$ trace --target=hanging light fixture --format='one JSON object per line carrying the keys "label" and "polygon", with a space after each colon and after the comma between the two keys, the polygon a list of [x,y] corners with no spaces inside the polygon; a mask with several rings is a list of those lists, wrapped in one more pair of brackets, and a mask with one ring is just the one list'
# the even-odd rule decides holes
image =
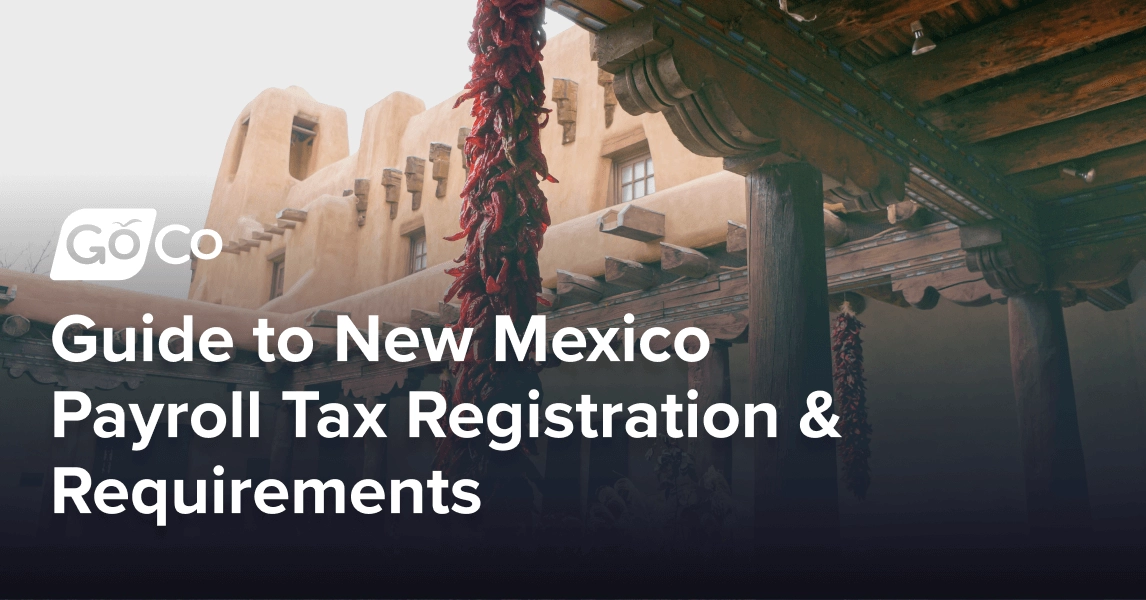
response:
{"label": "hanging light fixture", "polygon": [[922,23],[918,20],[911,23],[911,29],[915,39],[912,48],[912,55],[917,56],[928,52],[936,48],[936,43],[925,35]]}
{"label": "hanging light fixture", "polygon": [[1086,183],[1093,183],[1096,176],[1096,169],[1092,167],[1088,170],[1078,169],[1070,167],[1066,167],[1062,169],[1062,173],[1069,176],[1076,177],[1082,180]]}

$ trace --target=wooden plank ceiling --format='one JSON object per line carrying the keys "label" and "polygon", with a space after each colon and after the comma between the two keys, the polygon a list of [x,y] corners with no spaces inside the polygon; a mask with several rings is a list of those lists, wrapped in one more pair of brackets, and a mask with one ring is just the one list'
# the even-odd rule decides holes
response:
{"label": "wooden plank ceiling", "polygon": [[[1122,188],[1146,201],[1142,184],[1146,177],[1146,0],[787,0],[788,9],[797,25],[838,49],[844,58],[1002,175],[1027,198],[1049,207],[1088,192]],[[638,0],[548,0],[549,6],[591,30],[600,30],[644,6]],[[911,21],[920,20],[937,47],[928,53],[912,57]],[[1146,208],[1141,201],[1127,204],[1133,215],[1109,215],[1113,218],[1146,217]],[[1084,172],[1095,169],[1092,183],[1065,173],[1064,168]]]}

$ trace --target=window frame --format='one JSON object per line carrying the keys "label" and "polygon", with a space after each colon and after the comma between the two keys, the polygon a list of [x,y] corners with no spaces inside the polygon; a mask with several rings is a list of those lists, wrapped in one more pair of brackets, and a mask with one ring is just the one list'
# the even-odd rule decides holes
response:
{"label": "window frame", "polygon": [[[407,275],[412,275],[428,268],[428,247],[426,233],[424,227],[410,232],[406,235],[409,239],[407,269]],[[419,242],[421,245],[421,254],[418,253],[418,248]]]}
{"label": "window frame", "polygon": [[[627,166],[633,166],[642,161],[654,167],[652,175],[646,174],[640,181],[646,181],[651,177],[656,188],[656,179],[655,164],[647,141],[643,141],[628,148],[622,152],[618,152],[609,157],[612,161],[610,184],[608,196],[608,205],[613,206],[626,204],[632,201],[652,195],[646,191],[642,196],[626,201],[622,200],[623,194],[622,171]],[[635,186],[637,179],[630,183]],[[651,193],[656,193],[656,189]]]}
{"label": "window frame", "polygon": [[285,292],[285,248],[284,251],[274,253],[266,258],[271,265],[271,273],[269,301],[271,301],[282,296]]}

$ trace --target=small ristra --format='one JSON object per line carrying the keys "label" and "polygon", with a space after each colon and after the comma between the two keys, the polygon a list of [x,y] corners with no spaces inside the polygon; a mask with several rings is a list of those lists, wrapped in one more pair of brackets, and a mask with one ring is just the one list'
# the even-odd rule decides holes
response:
{"label": "small ristra", "polygon": [[867,422],[866,397],[862,343],[860,331],[864,326],[846,303],[834,322],[832,333],[833,373],[835,399],[841,422],[839,426],[841,437],[838,443],[838,450],[841,461],[841,476],[845,487],[860,499],[864,498],[870,484],[870,472],[869,468],[871,427]]}

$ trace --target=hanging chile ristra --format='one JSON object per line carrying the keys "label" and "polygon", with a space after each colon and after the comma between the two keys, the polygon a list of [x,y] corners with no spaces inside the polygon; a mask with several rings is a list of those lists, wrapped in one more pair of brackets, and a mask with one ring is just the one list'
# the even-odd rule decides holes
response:
{"label": "hanging chile ristra", "polygon": [[[453,364],[451,371],[457,380],[451,396],[454,403],[473,402],[487,409],[498,396],[512,397],[525,381],[530,388],[537,379],[535,365],[493,361],[495,315],[510,315],[520,331],[535,314],[541,285],[538,260],[544,233],[550,222],[546,197],[538,186],[541,179],[553,182],[540,146],[540,131],[548,122],[541,50],[545,45],[543,0],[478,0],[469,46],[474,55],[470,81],[455,107],[472,99],[473,127],[463,150],[470,168],[462,191],[461,232],[447,240],[465,239],[465,248],[458,266],[446,271],[456,278],[446,295],[446,302],[457,296],[461,303],[460,317],[454,329],[473,328],[472,347],[464,362]],[[461,473],[479,477],[485,470],[486,454],[477,440],[447,439],[439,448],[437,463],[454,477]],[[443,381],[442,392],[450,394],[448,380]]]}
{"label": "hanging chile ristra", "polygon": [[870,483],[869,465],[871,428],[867,421],[865,380],[864,375],[862,343],[860,332],[863,326],[846,302],[833,325],[832,340],[834,391],[841,421],[840,430],[839,453],[842,464],[842,479],[845,487],[861,500],[865,497]]}

